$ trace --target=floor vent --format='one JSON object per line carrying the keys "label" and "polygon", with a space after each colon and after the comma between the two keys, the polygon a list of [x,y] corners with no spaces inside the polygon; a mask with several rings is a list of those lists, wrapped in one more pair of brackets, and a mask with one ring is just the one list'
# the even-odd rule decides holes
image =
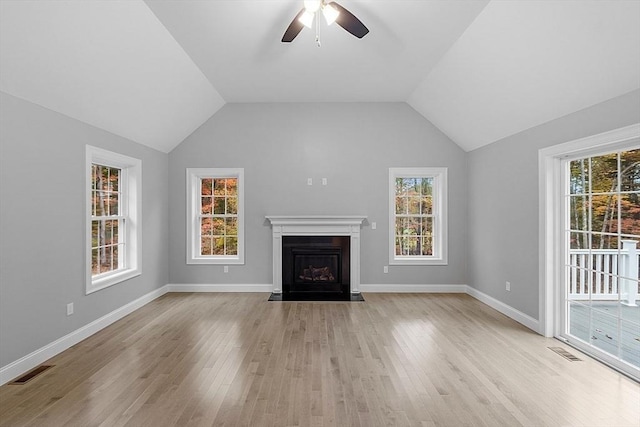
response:
{"label": "floor vent", "polygon": [[20,385],[25,384],[32,379],[54,366],[55,365],[42,365],[30,371],[24,375],[10,383],[11,384]]}
{"label": "floor vent", "polygon": [[572,361],[580,361],[582,360],[570,353],[564,349],[560,347],[547,347],[551,350],[567,359],[567,360]]}

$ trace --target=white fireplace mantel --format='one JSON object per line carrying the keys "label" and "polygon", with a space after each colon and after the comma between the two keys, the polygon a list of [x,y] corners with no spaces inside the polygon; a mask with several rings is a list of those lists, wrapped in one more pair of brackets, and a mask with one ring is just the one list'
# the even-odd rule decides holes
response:
{"label": "white fireplace mantel", "polygon": [[282,293],[282,236],[350,236],[350,280],[351,294],[360,293],[360,231],[362,223],[367,217],[362,215],[352,216],[326,216],[310,215],[304,216],[298,215],[296,216],[266,216],[272,226],[273,248],[273,293]]}

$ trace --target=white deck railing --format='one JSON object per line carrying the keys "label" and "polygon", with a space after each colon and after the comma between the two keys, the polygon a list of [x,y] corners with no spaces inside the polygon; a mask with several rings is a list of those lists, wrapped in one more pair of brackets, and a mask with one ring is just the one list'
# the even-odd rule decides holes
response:
{"label": "white deck railing", "polygon": [[[636,248],[637,242],[630,240],[622,240],[623,246],[621,250],[613,249],[569,250],[569,299],[576,300],[621,300],[625,305],[635,306],[638,299],[639,289],[639,273],[638,269],[640,253]],[[589,288],[591,284],[591,293]]]}

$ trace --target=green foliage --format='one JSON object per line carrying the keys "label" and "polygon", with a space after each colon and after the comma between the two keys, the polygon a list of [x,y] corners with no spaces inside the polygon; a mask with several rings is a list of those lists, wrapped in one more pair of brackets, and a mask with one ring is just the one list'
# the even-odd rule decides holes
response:
{"label": "green foliage", "polygon": [[595,248],[606,249],[614,249],[619,246],[618,241],[623,238],[640,239],[640,150],[631,150],[570,161],[569,198],[571,235],[571,247],[575,249]]}

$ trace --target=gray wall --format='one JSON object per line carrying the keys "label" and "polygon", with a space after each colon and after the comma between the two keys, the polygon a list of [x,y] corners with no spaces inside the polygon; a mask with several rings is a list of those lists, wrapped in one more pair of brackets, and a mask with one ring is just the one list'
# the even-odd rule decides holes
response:
{"label": "gray wall", "polygon": [[[425,119],[404,103],[324,104],[228,104],[170,153],[170,250],[169,258],[170,284],[270,284],[272,280],[271,230],[264,215],[313,214],[362,214],[370,217],[362,231],[361,278],[362,284],[466,284],[465,235],[467,202],[465,153]],[[449,266],[390,266],[388,274],[383,274],[383,266],[388,264],[388,167],[445,166],[449,168]],[[202,265],[187,265],[185,259],[185,170],[189,167],[245,167],[246,242],[245,265],[229,267],[229,273],[224,274],[222,266]],[[322,177],[328,178],[328,187],[319,186]],[[377,221],[378,230],[372,230],[369,224]],[[307,186],[307,177],[313,178],[314,186]]]}
{"label": "gray wall", "polygon": [[[468,271],[469,285],[538,320],[539,295],[538,222],[538,149],[543,148],[640,122],[640,91],[635,91],[614,99],[530,129],[468,153],[468,190],[469,194],[468,237]],[[505,281],[511,281],[511,292],[505,290]]]}
{"label": "gray wall", "polygon": [[[168,177],[168,155],[151,149],[9,95],[0,92],[0,366],[4,366],[34,351],[167,283],[168,279],[167,259],[168,197],[166,192]],[[85,296],[85,143],[141,159],[143,176],[142,275],[109,288]],[[75,314],[66,317],[66,305],[69,301],[75,304]]]}

